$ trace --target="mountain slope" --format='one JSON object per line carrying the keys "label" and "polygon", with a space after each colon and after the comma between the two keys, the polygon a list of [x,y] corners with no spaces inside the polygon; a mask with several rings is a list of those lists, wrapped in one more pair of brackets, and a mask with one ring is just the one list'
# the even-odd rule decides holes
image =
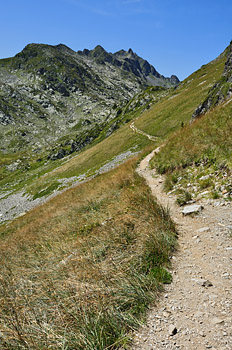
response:
{"label": "mountain slope", "polygon": [[[76,155],[52,161],[41,159],[23,172],[12,172],[11,183],[7,176],[0,182],[5,185],[0,207],[11,191],[18,195],[17,189],[21,189],[21,195],[29,200],[43,198],[53,193],[53,199],[27,213],[22,208],[21,217],[0,226],[0,250],[2,261],[0,268],[0,298],[1,302],[0,325],[0,346],[5,350],[32,348],[36,350],[44,350],[48,348],[99,350],[127,347],[130,340],[130,332],[138,327],[150,305],[157,301],[157,294],[162,288],[161,283],[170,283],[172,278],[168,270],[176,239],[176,230],[167,210],[156,203],[146,184],[135,171],[139,159],[155,147],[155,142],[147,139],[146,134],[158,135],[157,144],[167,143],[154,161],[160,172],[169,171],[174,183],[183,184],[182,179],[186,180],[186,189],[192,188],[187,175],[195,174],[190,166],[201,169],[194,180],[201,186],[211,186],[212,181],[222,175],[226,201],[230,200],[229,187],[231,163],[231,103],[230,99],[190,125],[191,116],[196,108],[207,96],[209,90],[221,77],[227,57],[223,54],[219,59],[204,66],[184,81],[177,89],[168,91],[161,88],[149,88],[134,97],[120,109],[116,109],[116,115],[94,141]],[[115,160],[126,154],[130,156],[144,148],[143,154],[117,167]],[[77,184],[83,178],[88,181],[57,195],[57,191],[73,182]],[[114,169],[101,175],[99,171],[105,166],[104,171],[112,160]],[[202,179],[211,168],[207,166],[215,166],[213,175]],[[131,120],[137,127],[129,128]],[[210,265],[215,273],[210,253]],[[136,133],[140,128],[147,133]],[[204,249],[200,256],[204,261]],[[174,305],[173,311],[181,311]],[[214,345],[207,340],[206,346]],[[106,70],[103,63],[99,69]],[[15,199],[11,205],[18,206]],[[185,335],[189,345],[189,334]],[[99,64],[93,61],[93,67]],[[97,175],[93,180],[90,175]],[[210,320],[207,313],[205,320]],[[88,56],[83,62],[89,61]],[[187,275],[192,276],[192,271]]]}
{"label": "mountain slope", "polygon": [[159,103],[155,105],[140,118],[135,124],[139,128],[148,133],[155,136],[165,137],[172,132],[179,129],[181,125],[189,123],[196,108],[208,95],[209,90],[213,88],[213,87],[221,77],[224,70],[225,64],[227,57],[225,53],[217,59],[203,66],[184,80],[174,91],[170,92],[170,95],[165,98]]}
{"label": "mountain slope", "polygon": [[[202,197],[210,199],[219,199],[225,202],[231,201],[232,195],[232,183],[231,179],[232,167],[232,120],[231,116],[232,110],[232,101],[231,97],[232,85],[231,77],[232,75],[232,68],[231,51],[232,45],[231,43],[222,56],[210,64],[215,70],[220,61],[224,62],[223,69],[213,86],[208,92],[201,95],[201,98],[204,102],[197,107],[191,120],[191,125],[187,125],[182,129],[171,135],[159,154],[153,159],[153,165],[161,173],[167,173],[166,184],[166,190],[179,194],[179,203],[183,204],[188,200],[192,199],[196,200]],[[196,117],[202,117],[197,120]]]}
{"label": "mountain slope", "polygon": [[226,61],[223,73],[219,80],[212,88],[209,92],[207,98],[197,107],[192,116],[193,120],[198,117],[205,113],[213,107],[214,107],[222,103],[226,100],[230,98],[232,95],[232,41],[230,44],[223,54],[225,57],[226,55]]}
{"label": "mountain slope", "polygon": [[[148,85],[162,85],[171,87],[179,83],[177,78],[165,78],[156,72],[154,68],[145,61],[130,51],[123,57],[114,58],[119,54],[109,54],[102,48],[98,46],[86,56],[85,51],[77,53],[64,45],[53,46],[42,44],[29,44],[22,51],[12,58],[0,60],[0,121],[1,129],[0,136],[2,140],[0,150],[5,153],[16,152],[29,149],[35,153],[49,152],[52,147],[58,147],[61,139],[66,142],[67,149],[66,154],[79,149],[73,141],[77,136],[77,140],[82,138],[81,134],[87,130],[92,130],[95,138],[103,126],[116,117],[119,109],[127,103],[135,94],[140,92]],[[157,80],[149,81],[149,69],[156,73]],[[148,67],[148,71],[141,70],[140,64]],[[139,71],[135,66],[139,62]],[[126,63],[128,59],[129,65],[127,69]],[[85,144],[92,141],[86,140]],[[108,57],[114,57],[111,61]],[[121,62],[118,66],[115,62]],[[126,56],[131,56],[131,60]]]}
{"label": "mountain slope", "polygon": [[[86,131],[82,135],[82,140],[91,140],[92,142],[84,151],[80,150],[78,156],[70,159],[71,155],[63,159],[58,159],[52,163],[48,161],[46,156],[38,160],[37,153],[31,162],[21,156],[19,164],[12,156],[10,159],[2,157],[3,164],[1,175],[3,180],[1,181],[2,195],[16,191],[21,190],[31,196],[29,200],[40,197],[42,199],[87,177],[96,174],[100,168],[112,162],[118,155],[123,154],[122,159],[128,151],[133,153],[152,143],[143,135],[134,133],[127,123],[136,118],[134,126],[149,134],[160,137],[156,143],[161,143],[163,138],[168,136],[171,132],[181,127],[182,123],[188,123],[191,119],[192,113],[207,94],[209,88],[217,82],[223,71],[226,59],[226,55],[222,55],[219,59],[204,66],[188,78],[175,90],[165,90],[161,88],[150,88],[134,97],[124,108],[117,109],[116,116],[109,121],[102,129],[96,132],[95,141],[93,140],[90,126],[86,127]],[[59,150],[55,149],[53,153],[63,156],[67,148],[66,139],[59,143]],[[13,163],[13,172],[11,169],[11,160]],[[9,163],[4,166],[4,160]],[[72,143],[75,145],[75,138]],[[112,133],[111,137],[106,137]],[[76,145],[80,144],[81,140]]]}

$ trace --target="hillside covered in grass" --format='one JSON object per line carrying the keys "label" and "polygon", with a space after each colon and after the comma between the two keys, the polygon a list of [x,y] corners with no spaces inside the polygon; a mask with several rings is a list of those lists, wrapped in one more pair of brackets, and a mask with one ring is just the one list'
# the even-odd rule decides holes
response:
{"label": "hillside covered in grass", "polygon": [[169,259],[176,245],[176,236],[175,227],[167,211],[156,203],[143,179],[134,172],[138,159],[135,158],[106,174],[99,176],[93,180],[68,191],[6,226],[0,228],[1,249],[0,288],[0,311],[1,349],[73,349],[96,349],[117,348],[129,341],[129,333],[139,325],[150,303],[154,303],[161,288],[161,283],[171,283],[171,274],[164,268],[169,266]]}
{"label": "hillside covered in grass", "polygon": [[[1,257],[0,276],[0,348],[6,350],[33,349],[38,350],[53,349],[64,350],[82,349],[90,350],[119,349],[129,343],[131,333],[140,326],[149,307],[156,302],[163,283],[170,283],[172,279],[170,272],[170,259],[177,244],[177,233],[167,208],[162,208],[152,196],[148,186],[135,170],[142,157],[161,144],[160,152],[153,159],[150,165],[166,176],[165,187],[179,195],[179,204],[196,198],[203,191],[214,199],[222,197],[228,202],[231,198],[231,159],[232,149],[231,138],[232,132],[230,88],[226,87],[225,99],[191,124],[192,116],[200,104],[207,99],[222,77],[228,57],[227,49],[220,57],[201,68],[181,83],[179,87],[167,90],[161,87],[147,87],[133,96],[130,100],[114,107],[113,117],[93,133],[92,126],[86,124],[81,139],[72,139],[72,143],[90,140],[80,149],[70,153],[70,144],[66,144],[66,137],[52,150],[54,154],[67,151],[64,157],[51,159],[50,154],[45,152],[39,159],[37,154],[31,158],[20,158],[21,165],[11,170],[12,163],[17,162],[17,155],[4,153],[1,162],[1,210],[8,199],[12,200],[12,208],[7,207],[6,212],[18,206],[20,198],[29,202],[46,200],[51,195],[50,200],[28,212],[22,207],[21,216],[0,226],[0,253]],[[97,58],[90,52],[78,54],[88,62],[90,55],[99,65],[104,57],[111,60],[106,54]],[[155,136],[152,142],[145,134]],[[59,194],[59,192],[71,186],[73,187]]]}
{"label": "hillside covered in grass", "polygon": [[161,138],[165,138],[173,132],[179,129],[183,124],[185,125],[189,123],[195,110],[199,105],[208,95],[208,93],[222,76],[227,58],[226,51],[213,61],[203,66],[187,78],[164,99],[144,113],[135,123],[136,126],[142,130],[150,134]]}
{"label": "hillside covered in grass", "polygon": [[[158,172],[167,174],[166,181],[166,189],[170,191],[174,188],[174,192],[180,194],[180,203],[184,204],[185,200],[195,199],[200,198],[203,191],[205,198],[223,198],[230,201],[232,197],[232,183],[231,179],[232,169],[232,97],[232,64],[231,55],[232,43],[225,51],[224,56],[225,63],[223,72],[206,97],[202,96],[203,103],[198,106],[193,114],[192,123],[185,126],[170,136],[166,143],[162,148],[160,153],[151,162],[152,166],[156,168]],[[212,64],[218,64],[218,60]]]}

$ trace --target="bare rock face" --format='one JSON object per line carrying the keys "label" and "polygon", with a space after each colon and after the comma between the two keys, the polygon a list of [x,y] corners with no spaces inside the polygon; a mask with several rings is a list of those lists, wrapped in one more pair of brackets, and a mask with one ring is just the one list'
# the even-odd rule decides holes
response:
{"label": "bare rock face", "polygon": [[232,40],[226,51],[227,59],[225,64],[224,71],[220,79],[212,88],[209,93],[207,98],[197,107],[192,116],[192,121],[198,117],[204,114],[211,108],[223,102],[232,96]]}

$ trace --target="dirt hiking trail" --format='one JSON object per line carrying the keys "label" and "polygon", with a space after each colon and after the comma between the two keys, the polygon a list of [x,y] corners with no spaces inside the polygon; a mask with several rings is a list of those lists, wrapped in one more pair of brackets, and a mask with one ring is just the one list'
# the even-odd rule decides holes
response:
{"label": "dirt hiking trail", "polygon": [[172,218],[176,224],[179,235],[179,245],[178,250],[172,258],[172,268],[173,282],[165,287],[165,291],[161,295],[155,307],[149,311],[146,324],[135,335],[131,350],[161,350],[165,349],[202,350],[208,349],[217,350],[232,350],[232,310],[231,306],[232,300],[231,264],[232,260],[232,243],[231,239],[232,219],[232,209],[231,204],[224,206],[216,206],[200,202],[205,207],[201,213],[193,217],[183,216],[182,209],[175,204],[175,197],[166,195],[162,189],[163,178],[155,174],[154,170],[149,170],[149,161],[160,149],[156,149],[141,162],[137,170],[139,174],[145,178],[154,195],[163,206],[169,207]]}

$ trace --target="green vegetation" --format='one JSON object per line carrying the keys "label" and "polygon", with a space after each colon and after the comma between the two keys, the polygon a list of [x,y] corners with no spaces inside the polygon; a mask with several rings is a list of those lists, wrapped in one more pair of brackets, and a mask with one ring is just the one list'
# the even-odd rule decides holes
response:
{"label": "green vegetation", "polygon": [[185,205],[186,203],[192,199],[192,197],[190,193],[188,191],[184,190],[179,190],[179,193],[177,193],[178,195],[176,199],[176,202],[181,206]]}
{"label": "green vegetation", "polygon": [[[52,151],[61,151],[69,157],[52,161],[48,150],[42,150],[41,158],[22,151],[16,155],[2,154],[1,184],[5,190],[23,189],[35,199],[46,196],[78,179],[95,175],[95,178],[63,193],[15,220],[0,227],[0,252],[3,262],[0,267],[0,332],[3,350],[35,349],[42,350],[50,348],[60,350],[84,349],[88,350],[119,349],[126,346],[130,340],[130,334],[144,321],[147,308],[155,302],[163,283],[171,283],[170,258],[176,246],[177,233],[168,211],[157,204],[144,180],[134,171],[140,159],[156,145],[145,136],[134,132],[130,127],[130,121],[134,120],[136,127],[159,138],[159,143],[164,145],[151,162],[151,166],[156,167],[159,173],[166,174],[165,189],[176,194],[180,206],[195,198],[203,191],[211,198],[232,197],[231,171],[232,136],[231,100],[213,109],[189,126],[189,121],[194,111],[206,97],[211,88],[221,76],[226,58],[222,56],[213,62],[202,67],[182,83],[177,89],[168,90],[150,87],[125,104],[112,103],[113,117],[104,123],[91,123],[82,129],[82,120],[72,131],[77,147],[73,147],[64,134]],[[59,53],[49,46],[42,46],[40,50],[45,50],[46,72],[52,87],[66,93],[59,84],[72,72],[74,62],[70,59],[66,72],[62,63],[64,52]],[[2,65],[26,63],[24,69],[31,69],[38,64],[40,57],[34,46],[30,45],[12,61],[2,61]],[[99,169],[129,151],[141,154],[106,173],[97,175]],[[20,161],[13,172],[8,166],[19,157]],[[57,68],[55,81],[51,72],[52,63]],[[85,77],[85,72],[81,70],[79,76]],[[79,149],[79,154],[69,154]],[[45,72],[40,71],[41,75],[43,80]],[[224,93],[229,92],[226,84]],[[58,50],[68,50],[62,46]]]}
{"label": "green vegetation", "polygon": [[183,124],[188,124],[194,111],[207,95],[209,90],[220,77],[223,71],[226,59],[224,55],[223,57],[208,64],[203,66],[197,71],[191,75],[180,84],[178,88],[174,89],[172,93],[144,113],[142,117],[137,120],[135,124],[138,128],[152,135],[164,138],[172,132],[178,130]]}
{"label": "green vegetation", "polygon": [[[39,162],[36,154],[32,154],[30,150],[12,155],[2,154],[1,161],[0,184],[3,189],[6,183],[7,187],[11,186],[16,190],[23,188],[32,194],[36,198],[42,193],[49,194],[53,192],[53,182],[56,183],[60,179],[80,175],[88,172],[94,174],[101,166],[110,161],[119,154],[129,150],[138,151],[152,143],[146,137],[132,133],[128,123],[139,116],[145,110],[149,107],[151,103],[156,103],[169,92],[163,88],[159,88],[150,87],[143,92],[137,95],[122,108],[115,107],[119,112],[117,117],[105,125],[97,125],[88,127],[85,131],[79,133],[76,137],[72,134],[58,140],[58,146],[49,154],[47,150],[43,150],[40,155]],[[54,161],[47,160],[47,157],[59,151],[62,150],[64,154],[68,155],[73,152],[74,158],[67,163],[67,159],[58,159]],[[17,169],[13,172],[7,170],[6,166],[13,162],[13,159],[20,159],[20,163]],[[72,136],[81,152],[77,158],[75,152],[71,151],[71,146],[69,141]],[[58,173],[54,172],[50,173],[53,169],[59,167]],[[106,137],[110,129],[113,134],[107,138]],[[46,172],[47,176],[41,178]],[[27,167],[22,165],[27,163]]]}
{"label": "green vegetation", "polygon": [[156,168],[159,173],[166,174],[165,188],[168,192],[174,188],[177,195],[180,188],[185,192],[190,191],[195,197],[201,192],[206,190],[209,198],[220,198],[224,192],[227,199],[231,201],[232,191],[231,177],[232,167],[232,142],[231,138],[232,130],[232,120],[231,116],[232,108],[232,104],[227,102],[223,105],[219,106],[212,110],[192,124],[185,127],[169,137],[167,142],[159,154],[155,156],[151,162],[151,166]]}
{"label": "green vegetation", "polygon": [[34,195],[39,192],[41,192],[44,188],[48,188],[53,183],[60,179],[64,179],[85,174],[89,176],[95,174],[100,167],[112,160],[118,155],[129,150],[138,151],[147,146],[153,144],[144,136],[132,133],[129,125],[124,125],[120,130],[96,145],[87,147],[87,149],[75,157],[72,158],[67,162],[60,166],[51,173],[49,172],[42,177],[39,177],[29,184],[27,188],[28,192]]}
{"label": "green vegetation", "polygon": [[154,160],[156,166],[159,172],[161,173],[180,168],[184,168],[194,163],[199,166],[202,161],[207,165],[212,165],[216,168],[224,167],[231,169],[232,165],[231,159],[232,145],[231,135],[232,131],[232,120],[231,115],[232,107],[231,103],[225,104],[214,109],[198,120],[175,133],[169,138],[168,142]]}
{"label": "green vegetation", "polygon": [[2,262],[0,269],[1,282],[0,287],[0,327],[2,340],[1,349],[32,349],[39,350],[51,348],[57,349],[118,349],[130,340],[130,332],[138,327],[142,321],[148,306],[156,300],[157,293],[162,287],[162,283],[171,283],[171,275],[166,269],[169,265],[169,258],[176,246],[176,230],[167,210],[156,203],[143,179],[138,176],[134,171],[139,158],[135,158],[117,168],[90,181],[66,192],[11,223],[0,228]]}

